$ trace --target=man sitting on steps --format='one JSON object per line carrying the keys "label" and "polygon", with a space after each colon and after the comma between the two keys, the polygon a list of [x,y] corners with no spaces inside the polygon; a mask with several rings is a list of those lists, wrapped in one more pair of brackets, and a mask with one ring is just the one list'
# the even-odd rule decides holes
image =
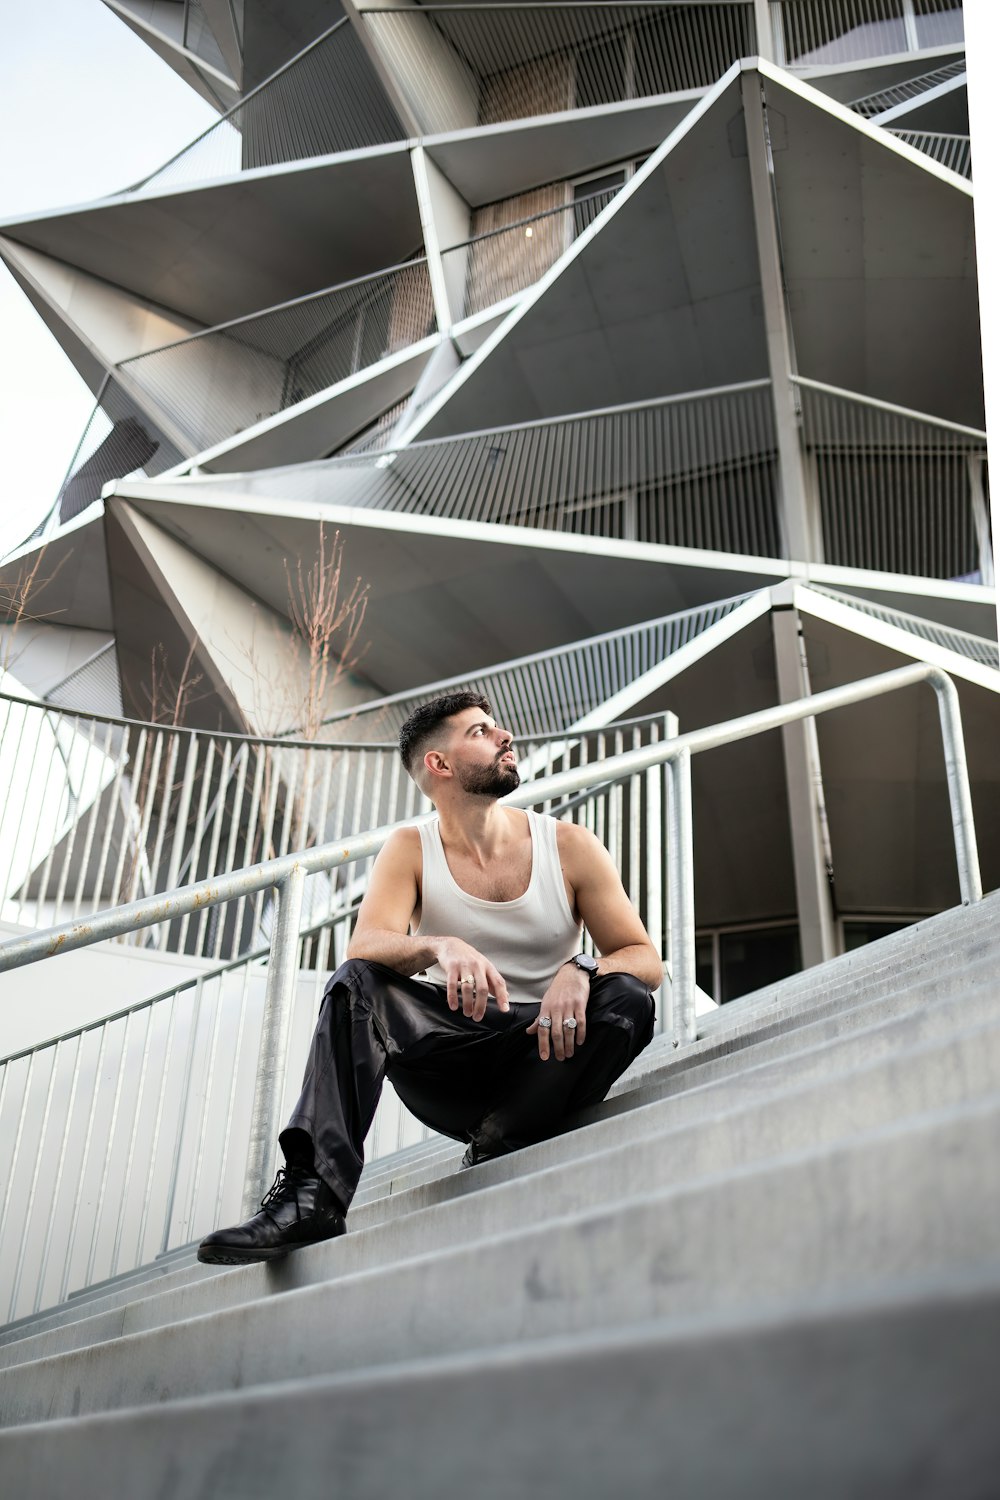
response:
{"label": "man sitting on steps", "polygon": [[[569,1116],[599,1101],[653,1036],[653,990],[662,982],[662,964],[607,852],[584,827],[500,804],[520,783],[510,732],[496,725],[487,699],[471,691],[439,697],[414,711],[399,733],[403,766],[435,805],[437,817],[424,826],[396,830],[377,858],[345,962],[332,977],[324,996],[297,1105],[279,1140],[286,1162],[257,1214],[244,1224],[210,1234],[198,1248],[201,1262],[232,1264],[275,1258],[297,1247],[340,1235],[363,1166],[363,1146],[386,1075],[407,1108],[430,1128],[468,1144],[462,1166],[470,1166],[557,1134]],[[596,960],[579,951],[584,924],[602,957]]]}

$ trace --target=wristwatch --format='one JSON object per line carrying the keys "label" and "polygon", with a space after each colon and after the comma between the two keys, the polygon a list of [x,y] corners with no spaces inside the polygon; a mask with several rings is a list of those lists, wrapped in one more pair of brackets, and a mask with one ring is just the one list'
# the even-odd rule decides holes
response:
{"label": "wristwatch", "polygon": [[599,967],[597,959],[585,953],[581,953],[575,955],[567,961],[587,973],[591,981],[597,976]]}

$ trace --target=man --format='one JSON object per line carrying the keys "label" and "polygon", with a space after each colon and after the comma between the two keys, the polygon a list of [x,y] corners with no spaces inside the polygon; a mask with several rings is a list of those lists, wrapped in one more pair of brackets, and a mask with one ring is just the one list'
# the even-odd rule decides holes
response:
{"label": "man", "polygon": [[[609,854],[586,828],[501,804],[500,799],[520,784],[511,734],[496,724],[488,700],[473,692],[442,696],[416,710],[399,731],[403,766],[435,805],[437,817],[421,827],[400,828],[388,840],[375,863],[345,963],[333,976],[324,995],[299,1101],[279,1141],[287,1162],[257,1214],[245,1224],[210,1234],[199,1248],[199,1260],[227,1265],[267,1259],[344,1232],[346,1214],[362,1171],[364,1143],[386,1075],[409,1110],[433,1129],[469,1144],[462,1166],[470,1166],[558,1133],[567,1117],[600,1100],[653,1035],[653,990],[662,982],[662,963],[626,893]],[[581,926],[586,926],[601,957],[581,953]]]}

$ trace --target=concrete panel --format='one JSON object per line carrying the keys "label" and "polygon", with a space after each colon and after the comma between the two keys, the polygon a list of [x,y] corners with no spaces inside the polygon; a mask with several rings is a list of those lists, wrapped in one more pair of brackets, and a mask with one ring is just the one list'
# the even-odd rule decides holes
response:
{"label": "concrete panel", "polygon": [[[370,22],[363,19],[368,47],[377,56],[412,118],[417,121],[423,133],[431,133],[456,124],[474,126],[479,119],[479,89],[476,77],[457,50],[411,0],[369,0],[364,9],[375,18]],[[388,8],[390,14],[379,14]]]}
{"label": "concrete panel", "polygon": [[55,622],[49,624],[28,618],[15,629],[0,624],[0,661],[31,694],[44,698],[114,640],[110,633],[72,627]]}
{"label": "concrete panel", "polygon": [[457,383],[446,405],[430,416],[422,435],[436,436],[479,428],[488,411],[490,423],[512,423],[758,378],[768,373],[759,277],[738,82],[732,82],[674,144],[660,164],[646,169],[616,199],[599,229],[582,237],[553,271],[551,281],[507,323]]}
{"label": "concrete panel", "polygon": [[[300,555],[322,514],[346,541],[346,566],[371,586],[364,671],[383,693],[390,693],[527,654],[755,588],[783,576],[783,564],[747,565],[734,558],[601,540],[599,552],[589,538],[470,523],[454,523],[341,508],[252,503],[237,495],[214,492],[210,480],[204,487],[205,505],[159,498],[155,489],[127,486],[138,508],[260,599],[280,610],[286,594],[281,557]],[[275,475],[275,494],[281,494],[282,475]]]}
{"label": "concrete panel", "polygon": [[765,76],[785,277],[799,370],[810,377],[974,427],[984,426],[972,195],[941,177],[925,158],[910,159],[892,140],[841,119]]}
{"label": "concrete panel", "polygon": [[208,326],[242,315],[406,259],[421,243],[420,223],[408,151],[402,144],[306,164],[260,169],[230,180],[168,192],[147,191],[3,226],[8,237]]}
{"label": "concrete panel", "polygon": [[114,628],[101,510],[95,506],[72,521],[50,540],[32,544],[10,554],[0,565],[0,588],[5,599],[26,581],[40,556],[30,597],[34,619],[57,621],[61,625],[107,632]]}
{"label": "concrete panel", "polygon": [[30,286],[35,304],[42,299],[55,312],[59,321],[90,346],[106,366],[185,337],[202,326],[193,320],[181,318],[63,262],[5,240],[2,256],[26,290]]}
{"label": "concrete panel", "polygon": [[875,117],[874,122],[884,128],[970,135],[967,76],[963,74],[889,110],[885,114]]}
{"label": "concrete panel", "polygon": [[[140,513],[132,511],[130,523],[155,562],[156,572],[197,637],[199,662],[209,658],[254,733],[271,736],[295,730],[302,722],[302,705],[308,695],[308,660],[286,617],[290,591],[299,559],[308,570],[317,551],[319,526],[316,522],[297,553],[278,560],[285,580],[285,596],[280,610],[272,609],[235,584],[232,579]],[[374,686],[361,674],[350,673],[328,693],[323,709],[324,716],[371,698]]]}
{"label": "concrete panel", "polygon": [[632,102],[551,118],[525,120],[433,137],[424,142],[427,155],[433,159],[467,202],[476,207],[561,179],[594,171],[610,163],[646,154],[660,144],[700,97],[700,91],[674,95],[670,100]]}
{"label": "concrete panel", "polygon": [[[200,648],[195,629],[170,589],[146,534],[126,506],[113,502],[105,517],[105,532],[114,611],[114,625],[126,716],[145,721],[162,719],[187,684],[181,721],[188,727],[243,732],[246,727],[236,699],[211,655]],[[159,686],[154,681],[154,662]]]}

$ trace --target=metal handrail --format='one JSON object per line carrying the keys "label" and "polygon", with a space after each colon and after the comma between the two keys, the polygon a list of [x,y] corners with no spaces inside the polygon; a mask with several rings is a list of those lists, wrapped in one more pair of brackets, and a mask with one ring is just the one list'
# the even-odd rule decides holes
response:
{"label": "metal handrail", "polygon": [[[916,664],[702,729],[528,783],[506,799],[508,806],[527,806],[664,765],[669,773],[668,852],[674,1046],[690,1043],[696,1038],[693,844],[691,778],[692,755],[923,682],[934,688],[938,704],[962,904],[980,901],[982,888],[959,703],[954,683],[942,669],[926,664]],[[97,914],[86,922],[71,923],[0,944],[0,973],[272,887],[277,895],[278,915],[273,929],[243,1203],[249,1212],[270,1180],[282,1093],[305,878],[376,854],[397,827],[417,826],[427,819],[415,818],[364,832],[343,841],[265,861],[235,872]]]}
{"label": "metal handrail", "polygon": [[348,17],[342,17],[313,39],[266,78],[239,98],[235,104],[153,171],[135,183],[123,189],[123,193],[136,192],[172,165],[220,126],[227,123],[251,101],[297,64],[302,58],[325,42],[329,36],[348,23]]}

